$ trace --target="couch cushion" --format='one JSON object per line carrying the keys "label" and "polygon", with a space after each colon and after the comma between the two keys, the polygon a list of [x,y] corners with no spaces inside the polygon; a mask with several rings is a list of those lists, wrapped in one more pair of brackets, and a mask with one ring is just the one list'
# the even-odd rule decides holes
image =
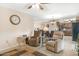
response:
{"label": "couch cushion", "polygon": [[54,41],[49,41],[45,44],[52,47],[54,47],[56,42]]}
{"label": "couch cushion", "polygon": [[53,39],[62,39],[63,37],[63,32],[59,31],[55,31],[53,35]]}

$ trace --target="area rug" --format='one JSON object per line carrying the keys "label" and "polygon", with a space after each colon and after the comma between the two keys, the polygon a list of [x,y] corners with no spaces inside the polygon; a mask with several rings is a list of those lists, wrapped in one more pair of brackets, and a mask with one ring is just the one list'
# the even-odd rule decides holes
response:
{"label": "area rug", "polygon": [[32,54],[36,56],[46,56],[46,55],[37,51],[34,51]]}
{"label": "area rug", "polygon": [[24,50],[19,51],[15,49],[10,51],[9,51],[2,54],[0,54],[0,56],[19,56],[27,52],[28,51]]}
{"label": "area rug", "polygon": [[27,52],[26,50],[21,50],[23,51],[19,51],[9,56],[19,56]]}
{"label": "area rug", "polygon": [[20,51],[16,49],[9,51],[2,54],[0,54],[0,56],[18,56],[25,55],[26,56],[30,54],[31,57],[32,55],[35,56],[46,56],[46,55],[37,51],[35,51],[31,53],[30,53],[26,50],[20,50]]}
{"label": "area rug", "polygon": [[7,52],[3,52],[5,53],[0,54],[0,56],[2,56],[8,53],[15,51],[18,51],[15,49]]}

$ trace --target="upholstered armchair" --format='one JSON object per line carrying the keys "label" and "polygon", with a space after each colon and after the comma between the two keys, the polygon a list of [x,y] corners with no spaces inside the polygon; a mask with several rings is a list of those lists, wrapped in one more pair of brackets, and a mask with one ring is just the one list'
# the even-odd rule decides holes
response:
{"label": "upholstered armchair", "polygon": [[30,46],[39,46],[40,38],[39,39],[40,33],[40,31],[34,31],[34,36],[30,37],[30,39],[28,41]]}
{"label": "upholstered armchair", "polygon": [[22,50],[26,48],[26,40],[25,42],[26,37],[17,37],[17,40],[16,38],[18,45],[19,46],[15,49]]}
{"label": "upholstered armchair", "polygon": [[46,44],[46,49],[54,52],[59,52],[63,50],[63,45],[62,47],[63,39],[63,34],[64,36],[63,32],[59,31],[55,31],[53,35],[53,37],[51,41],[47,41]]}

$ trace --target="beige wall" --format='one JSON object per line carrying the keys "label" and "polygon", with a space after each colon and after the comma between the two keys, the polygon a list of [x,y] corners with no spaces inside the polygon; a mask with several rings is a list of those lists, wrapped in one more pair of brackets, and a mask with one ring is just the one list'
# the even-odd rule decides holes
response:
{"label": "beige wall", "polygon": [[[12,10],[11,10],[7,8],[0,7],[0,51],[8,48],[13,47],[17,45],[16,37],[20,35],[24,34],[24,33],[29,35],[29,32],[31,34],[33,30],[33,20],[31,16],[26,14],[22,13]],[[16,15],[20,16],[21,20],[20,24],[18,25],[14,25],[10,23],[10,19],[8,18],[12,15]]]}

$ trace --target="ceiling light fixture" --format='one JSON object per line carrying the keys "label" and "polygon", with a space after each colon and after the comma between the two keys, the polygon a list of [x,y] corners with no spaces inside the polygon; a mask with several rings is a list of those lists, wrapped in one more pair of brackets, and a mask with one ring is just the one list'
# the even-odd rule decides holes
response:
{"label": "ceiling light fixture", "polygon": [[39,9],[44,10],[44,3],[32,3],[34,4],[29,4],[29,6],[27,6],[26,5],[27,9],[35,8]]}

